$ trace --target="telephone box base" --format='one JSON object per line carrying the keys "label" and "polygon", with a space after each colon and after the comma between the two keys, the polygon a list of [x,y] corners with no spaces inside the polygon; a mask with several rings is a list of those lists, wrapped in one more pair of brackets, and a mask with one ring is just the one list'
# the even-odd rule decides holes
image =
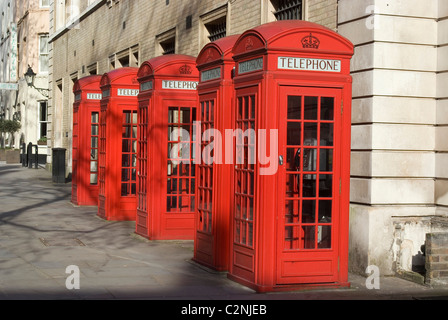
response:
{"label": "telephone box base", "polygon": [[297,291],[302,291],[322,289],[337,289],[350,288],[350,282],[321,283],[299,284],[282,285],[266,286],[260,285],[250,282],[245,279],[236,276],[231,274],[226,274],[229,279],[247,287],[254,290],[258,293],[276,292]]}

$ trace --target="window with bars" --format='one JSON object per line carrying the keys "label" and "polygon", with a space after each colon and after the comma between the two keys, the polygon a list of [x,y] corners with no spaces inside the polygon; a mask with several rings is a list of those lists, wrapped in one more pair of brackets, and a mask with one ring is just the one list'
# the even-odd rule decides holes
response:
{"label": "window with bars", "polygon": [[277,20],[301,20],[302,18],[303,4],[303,0],[277,0],[272,2],[275,11],[273,13]]}
{"label": "window with bars", "polygon": [[163,55],[170,54],[174,54],[175,52],[175,38],[172,38],[160,43],[160,45],[162,49],[163,52],[162,53]]}
{"label": "window with bars", "polygon": [[226,36],[226,18],[225,16],[216,20],[205,25],[206,28],[208,32],[209,33],[208,38],[211,42],[215,41]]}

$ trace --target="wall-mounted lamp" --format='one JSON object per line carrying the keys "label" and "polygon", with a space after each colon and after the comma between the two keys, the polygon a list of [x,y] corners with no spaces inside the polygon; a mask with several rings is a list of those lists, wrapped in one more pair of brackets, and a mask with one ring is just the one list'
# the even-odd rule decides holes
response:
{"label": "wall-mounted lamp", "polygon": [[26,73],[24,74],[26,82],[29,87],[33,87],[35,89],[44,96],[48,98],[49,96],[49,89],[39,88],[35,87],[34,85],[34,81],[36,74],[31,67],[31,66],[28,65],[28,69]]}

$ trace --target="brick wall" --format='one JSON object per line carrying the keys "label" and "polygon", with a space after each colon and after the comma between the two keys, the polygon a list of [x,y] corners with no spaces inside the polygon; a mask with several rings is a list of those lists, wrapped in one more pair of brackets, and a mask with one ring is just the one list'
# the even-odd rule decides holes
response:
{"label": "brick wall", "polygon": [[335,31],[337,30],[337,11],[338,5],[337,0],[308,0],[308,4],[306,9],[306,20],[323,25]]}
{"label": "brick wall", "polygon": [[428,233],[426,236],[426,278],[425,283],[431,286],[444,286],[448,285],[448,232],[440,232],[438,233]]}

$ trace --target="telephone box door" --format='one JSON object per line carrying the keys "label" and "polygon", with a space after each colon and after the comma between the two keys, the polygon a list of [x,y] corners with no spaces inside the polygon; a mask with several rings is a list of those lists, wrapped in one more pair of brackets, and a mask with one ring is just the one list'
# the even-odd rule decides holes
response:
{"label": "telephone box door", "polygon": [[194,151],[195,139],[193,127],[196,119],[196,101],[180,100],[164,100],[165,119],[168,119],[168,130],[163,133],[168,135],[166,139],[168,148],[164,147],[161,156],[167,149],[168,154],[160,159],[167,159],[166,163],[161,163],[161,167],[166,169],[162,172],[167,172],[167,178],[165,182],[166,187],[160,190],[166,190],[166,209],[165,213],[161,215],[162,231],[167,238],[184,239],[193,239],[195,230],[194,226],[195,218],[195,176]]}
{"label": "telephone box door", "polygon": [[338,238],[340,217],[339,198],[340,191],[341,143],[341,90],[333,88],[291,87],[280,87],[279,148],[280,161],[279,172],[278,235],[277,284],[285,284],[330,283],[338,280],[339,247],[340,243]]}

